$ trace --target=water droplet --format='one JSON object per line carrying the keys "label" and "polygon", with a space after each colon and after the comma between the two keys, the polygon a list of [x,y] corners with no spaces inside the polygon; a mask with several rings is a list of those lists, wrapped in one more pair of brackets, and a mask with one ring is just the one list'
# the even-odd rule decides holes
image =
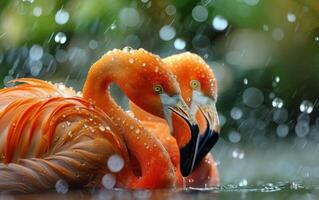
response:
{"label": "water droplet", "polygon": [[232,157],[236,159],[240,159],[240,160],[244,158],[245,154],[243,150],[237,149],[235,149],[232,153]]}
{"label": "water droplet", "polygon": [[29,53],[29,57],[33,60],[40,60],[42,58],[43,54],[43,48],[41,46],[37,45],[33,45],[30,50]]}
{"label": "water droplet", "polygon": [[300,111],[308,114],[312,113],[313,109],[313,103],[307,100],[304,100],[300,105]]}
{"label": "water droplet", "polygon": [[262,92],[258,89],[253,87],[250,87],[245,90],[243,94],[243,100],[244,104],[250,107],[255,108],[259,107],[263,102],[264,100],[264,96]]}
{"label": "water droplet", "polygon": [[107,129],[102,125],[100,125],[99,128],[100,131],[103,132]]}
{"label": "water droplet", "polygon": [[278,76],[275,77],[275,82],[278,83],[280,82],[280,77]]}
{"label": "water droplet", "polygon": [[289,132],[289,128],[288,126],[284,124],[280,124],[277,128],[276,131],[277,135],[281,138],[282,138],[287,136]]}
{"label": "water droplet", "polygon": [[288,12],[287,16],[287,20],[292,23],[294,23],[296,20],[296,15],[294,13],[290,12]]}
{"label": "water droplet", "polygon": [[167,41],[171,40],[175,37],[176,33],[175,29],[172,26],[168,25],[164,25],[160,30],[159,34],[161,39],[165,41]]}
{"label": "water droplet", "polygon": [[120,12],[119,16],[122,24],[128,27],[134,27],[138,25],[140,21],[140,16],[138,12],[135,8],[123,8]]}
{"label": "water droplet", "polygon": [[287,121],[288,119],[288,114],[287,110],[282,108],[283,109],[276,109],[273,114],[273,121],[277,123],[277,124],[281,124]]}
{"label": "water droplet", "polygon": [[277,97],[273,99],[271,103],[271,105],[275,108],[282,108],[284,104],[283,100],[281,98]]}
{"label": "water droplet", "polygon": [[62,25],[67,23],[69,19],[69,13],[65,10],[62,9],[58,11],[57,12],[55,16],[55,22],[58,24]]}
{"label": "water droplet", "polygon": [[310,128],[308,122],[306,121],[300,120],[302,121],[298,121],[295,127],[295,131],[297,136],[300,137],[305,137],[309,132]]}
{"label": "water droplet", "polygon": [[55,190],[56,188],[57,193],[64,194],[66,194],[68,192],[69,188],[69,187],[67,182],[61,179],[57,181],[55,185]]}
{"label": "water droplet", "polygon": [[283,40],[284,36],[284,31],[280,28],[275,28],[274,30],[273,28],[272,35],[273,39],[277,41]]}
{"label": "water droplet", "polygon": [[222,16],[218,15],[216,15],[213,20],[212,23],[213,26],[215,30],[222,31],[226,29],[228,25],[228,21]]}
{"label": "water droplet", "polygon": [[183,39],[179,38],[177,38],[174,42],[174,47],[178,50],[183,50],[185,48],[186,44],[186,43]]}
{"label": "water droplet", "polygon": [[124,162],[123,158],[119,155],[117,154],[113,154],[115,155],[110,156],[107,162],[107,165],[110,171],[113,172],[118,172],[122,170],[124,166]]}
{"label": "water droplet", "polygon": [[37,6],[33,9],[33,15],[37,17],[41,16],[42,14],[42,8]]}
{"label": "water droplet", "polygon": [[62,32],[58,32],[55,36],[54,40],[55,40],[56,43],[64,44],[67,40],[67,39],[66,35]]}
{"label": "water droplet", "polygon": [[230,142],[234,143],[238,143],[241,139],[241,136],[239,132],[235,131],[230,131],[229,135],[228,133],[228,138]]}
{"label": "water droplet", "polygon": [[237,107],[236,107],[232,108],[232,109],[230,113],[231,117],[235,120],[238,120],[242,117],[243,113],[241,109]]}
{"label": "water droplet", "polygon": [[102,185],[107,189],[111,189],[115,186],[116,182],[116,178],[113,174],[107,173],[109,174],[105,174],[102,179]]}
{"label": "water droplet", "polygon": [[243,80],[244,85],[248,85],[248,80],[249,79],[245,78]]}
{"label": "water droplet", "polygon": [[167,15],[171,16],[176,14],[176,7],[173,5],[168,5],[165,9],[165,13],[166,11]]}
{"label": "water droplet", "polygon": [[203,5],[198,5],[194,7],[192,11],[192,15],[193,19],[199,22],[203,22],[207,19],[208,15],[208,11],[207,11],[206,7],[202,6]]}

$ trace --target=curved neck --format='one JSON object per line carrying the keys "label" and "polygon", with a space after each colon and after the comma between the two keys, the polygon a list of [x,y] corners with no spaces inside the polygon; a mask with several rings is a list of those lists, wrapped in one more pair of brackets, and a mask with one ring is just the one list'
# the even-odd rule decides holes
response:
{"label": "curved neck", "polygon": [[[129,150],[137,159],[140,163],[142,175],[139,181],[135,182],[135,187],[143,186],[145,181],[149,183],[150,179],[154,178],[154,174],[172,174],[173,167],[168,154],[164,148],[156,138],[152,134],[148,133],[136,119],[128,115],[112,98],[108,88],[111,83],[116,83],[122,90],[125,94],[131,88],[126,82],[129,76],[131,80],[135,77],[131,77],[132,71],[137,67],[132,66],[131,59],[140,59],[137,55],[127,52],[116,50],[105,55],[93,65],[89,71],[88,76],[83,89],[83,97],[102,109],[110,118],[116,127],[116,134],[122,135]],[[153,185],[157,187],[161,184],[160,180]]]}

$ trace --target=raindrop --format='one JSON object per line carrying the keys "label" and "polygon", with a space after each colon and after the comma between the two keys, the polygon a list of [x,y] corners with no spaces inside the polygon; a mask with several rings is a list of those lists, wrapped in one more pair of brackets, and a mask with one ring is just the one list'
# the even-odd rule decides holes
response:
{"label": "raindrop", "polygon": [[250,107],[255,108],[259,107],[263,102],[264,100],[264,96],[262,92],[258,89],[253,87],[250,87],[245,90],[243,94],[243,100],[244,104]]}
{"label": "raindrop", "polygon": [[274,98],[272,102],[272,106],[275,108],[282,108],[283,106],[283,100],[281,98],[277,97],[275,98]]}
{"label": "raindrop", "polygon": [[280,82],[280,77],[278,76],[275,77],[275,82],[278,83]]}
{"label": "raindrop", "polygon": [[270,30],[269,29],[268,25],[263,24],[265,25],[263,25],[263,30],[266,31]]}
{"label": "raindrop", "polygon": [[230,131],[229,135],[228,133],[228,138],[230,142],[234,143],[238,143],[241,139],[241,136],[239,132],[235,131]]}
{"label": "raindrop", "polygon": [[279,28],[275,28],[272,32],[272,36],[274,40],[279,41],[283,39],[284,38],[284,34],[283,30]]}
{"label": "raindrop", "polygon": [[296,15],[294,13],[290,12],[288,12],[287,16],[287,20],[292,23],[294,23],[296,20]]}
{"label": "raindrop", "polygon": [[89,48],[94,49],[96,49],[98,46],[98,42],[95,40],[90,40],[89,44]]}
{"label": "raindrop", "polygon": [[167,15],[171,16],[176,14],[176,7],[173,5],[168,5],[165,10],[165,11],[167,14]]}
{"label": "raindrop", "polygon": [[228,21],[222,16],[218,15],[216,15],[213,20],[212,23],[213,26],[215,30],[222,31],[226,29],[228,25]]}
{"label": "raindrop", "polygon": [[67,61],[68,57],[67,58],[67,53],[62,49],[58,49],[56,52],[55,57],[58,62],[63,63]]}
{"label": "raindrop", "polygon": [[159,34],[161,39],[165,41],[167,41],[171,40],[175,37],[176,33],[174,28],[173,27],[169,25],[164,25],[166,26],[163,26],[160,30]]}
{"label": "raindrop", "polygon": [[54,40],[55,40],[56,43],[64,44],[67,40],[67,39],[66,35],[62,32],[58,32],[55,36]]}
{"label": "raindrop", "polygon": [[287,136],[289,132],[289,128],[288,126],[284,124],[280,124],[277,128],[276,131],[277,135],[281,138],[282,138]]}
{"label": "raindrop", "polygon": [[305,137],[309,132],[309,128],[310,130],[308,122],[301,120],[303,121],[298,121],[295,127],[295,131],[297,136],[300,137]]}
{"label": "raindrop", "polygon": [[39,75],[41,71],[43,66],[42,62],[38,61],[35,61],[33,66],[30,67],[30,71],[31,75],[35,77]]}
{"label": "raindrop", "polygon": [[249,79],[245,78],[243,80],[244,85],[248,85],[248,80]]}
{"label": "raindrop", "polygon": [[115,23],[112,23],[110,26],[111,31],[112,30],[116,29],[116,27],[117,27]]}
{"label": "raindrop", "polygon": [[118,172],[122,170],[124,166],[124,162],[123,158],[119,155],[117,154],[113,154],[115,155],[110,156],[107,162],[107,165],[110,171],[113,172]]}
{"label": "raindrop", "polygon": [[208,15],[208,11],[207,11],[206,7],[199,5],[198,5],[194,7],[192,11],[192,15],[193,19],[199,22],[203,22],[207,19]]}
{"label": "raindrop", "polygon": [[65,10],[61,9],[58,11],[57,12],[55,16],[55,22],[58,24],[62,25],[67,23],[69,19],[69,13]]}
{"label": "raindrop", "polygon": [[134,8],[123,8],[120,12],[119,16],[120,18],[121,23],[128,27],[134,27],[138,25],[140,21],[140,16],[136,9]]}
{"label": "raindrop", "polygon": [[55,190],[56,188],[57,193],[64,194],[66,194],[68,192],[69,188],[69,187],[67,182],[61,179],[57,181],[55,185]]}
{"label": "raindrop", "polygon": [[103,132],[107,129],[102,125],[100,125],[99,128],[100,131]]}
{"label": "raindrop", "polygon": [[313,108],[313,103],[307,100],[304,100],[300,105],[300,111],[306,113],[310,114],[311,112],[312,114]]}
{"label": "raindrop", "polygon": [[186,44],[186,43],[183,39],[179,38],[177,38],[174,42],[174,47],[178,50],[183,50],[185,48]]}
{"label": "raindrop", "polygon": [[287,110],[282,108],[283,109],[276,109],[273,114],[273,121],[277,123],[277,124],[281,124],[287,121],[288,119],[288,114]]}
{"label": "raindrop", "polygon": [[237,149],[235,149],[232,153],[232,157],[236,159],[240,159],[240,160],[244,158],[245,154],[243,150]]}
{"label": "raindrop", "polygon": [[315,37],[315,41],[319,41],[319,37],[317,37],[319,36]]}
{"label": "raindrop", "polygon": [[235,120],[238,120],[242,117],[243,113],[241,109],[237,107],[236,107],[232,108],[232,109],[230,113],[231,117]]}
{"label": "raindrop", "polygon": [[43,48],[41,46],[37,45],[33,45],[30,50],[29,53],[29,57],[33,60],[40,60],[42,58],[43,54]]}
{"label": "raindrop", "polygon": [[116,179],[114,175],[109,173],[107,174],[105,174],[102,178],[102,185],[107,189],[112,189],[114,187],[116,183]]}
{"label": "raindrop", "polygon": [[36,6],[33,10],[33,15],[37,17],[41,16],[42,12],[42,9],[41,8],[37,6],[37,8]]}

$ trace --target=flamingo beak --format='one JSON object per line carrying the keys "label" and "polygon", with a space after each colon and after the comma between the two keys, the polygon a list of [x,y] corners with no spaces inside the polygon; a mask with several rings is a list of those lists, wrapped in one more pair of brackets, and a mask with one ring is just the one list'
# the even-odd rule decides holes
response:
{"label": "flamingo beak", "polygon": [[165,94],[161,95],[161,101],[164,108],[164,115],[172,134],[174,132],[172,122],[172,111],[176,114],[186,122],[190,129],[191,135],[189,142],[184,146],[180,150],[180,168],[182,175],[186,177],[191,173],[194,168],[198,149],[200,140],[200,133],[199,126],[194,116],[191,112],[189,108],[180,95],[178,95],[171,97]]}
{"label": "flamingo beak", "polygon": [[202,114],[204,117],[206,121],[206,128],[203,134],[200,134],[199,143],[196,157],[195,162],[195,167],[201,162],[203,158],[207,155],[217,142],[219,138],[220,129],[219,120],[216,108],[215,103],[211,103],[211,104],[204,106],[198,106],[199,110]]}
{"label": "flamingo beak", "polygon": [[[184,177],[188,176],[193,170],[202,160],[209,152],[217,142],[219,138],[220,129],[219,120],[216,107],[216,100],[212,97],[206,96],[199,92],[195,91],[193,93],[193,99],[192,103],[190,107],[190,111],[189,118],[185,110],[180,112],[174,108],[175,113],[186,121],[191,131],[191,138],[188,144],[180,149],[180,160],[181,172]],[[199,134],[199,126],[194,118],[194,123],[191,123],[189,119],[193,119],[192,117],[197,113],[198,110],[204,117],[206,121],[206,127],[205,131],[201,134]]]}

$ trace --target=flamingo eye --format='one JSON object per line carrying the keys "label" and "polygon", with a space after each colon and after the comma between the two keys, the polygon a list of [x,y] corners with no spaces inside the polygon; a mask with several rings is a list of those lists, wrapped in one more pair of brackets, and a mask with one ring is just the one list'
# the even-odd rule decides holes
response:
{"label": "flamingo eye", "polygon": [[190,85],[192,89],[198,89],[200,85],[199,81],[197,80],[191,80]]}
{"label": "flamingo eye", "polygon": [[154,92],[158,94],[164,93],[163,92],[163,90],[162,86],[158,85],[155,85],[153,88]]}

